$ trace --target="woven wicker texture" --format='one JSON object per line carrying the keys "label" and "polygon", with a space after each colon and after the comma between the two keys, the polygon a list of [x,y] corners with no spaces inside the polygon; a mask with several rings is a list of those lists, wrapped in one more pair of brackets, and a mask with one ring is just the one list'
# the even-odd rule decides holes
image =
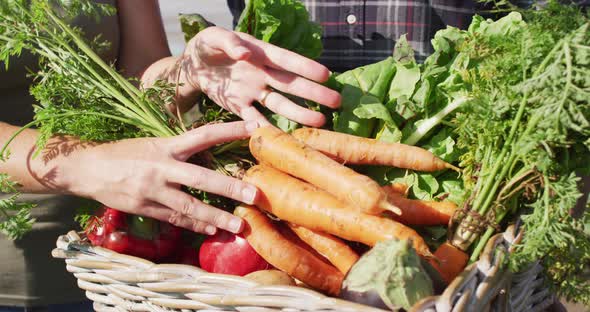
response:
{"label": "woven wicker texture", "polygon": [[542,267],[538,262],[516,274],[507,269],[507,258],[511,251],[511,246],[520,240],[521,236],[516,234],[516,227],[512,226],[503,233],[493,236],[487,244],[481,256],[479,261],[471,264],[450,284],[440,296],[426,298],[414,306],[410,312],[461,311],[469,312],[494,311],[543,311],[556,301],[554,297],[545,287],[541,273]]}
{"label": "woven wicker texture", "polygon": [[[241,277],[209,273],[193,266],[170,264],[155,264],[147,260],[119,254],[104,248],[91,246],[74,231],[58,238],[57,247],[52,253],[53,257],[65,259],[66,269],[78,279],[78,285],[94,303],[95,311],[201,311],[241,311],[245,312],[264,311],[343,311],[384,311],[327,296],[305,288],[290,286],[265,286]],[[506,259],[509,254],[511,245],[518,240],[513,226],[504,233],[494,236],[488,243],[480,260],[468,266],[463,273],[450,284],[442,295],[426,298],[414,306],[411,311],[415,312],[432,311],[542,311],[555,300],[545,288],[539,276],[542,267],[537,263],[516,275],[506,269]]]}

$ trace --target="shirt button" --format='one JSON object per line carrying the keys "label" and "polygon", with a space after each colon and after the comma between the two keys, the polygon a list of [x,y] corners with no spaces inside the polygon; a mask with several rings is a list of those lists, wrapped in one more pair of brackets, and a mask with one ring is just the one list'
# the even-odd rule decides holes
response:
{"label": "shirt button", "polygon": [[350,24],[355,24],[357,21],[357,19],[355,15],[351,14],[346,17],[346,20],[349,25]]}

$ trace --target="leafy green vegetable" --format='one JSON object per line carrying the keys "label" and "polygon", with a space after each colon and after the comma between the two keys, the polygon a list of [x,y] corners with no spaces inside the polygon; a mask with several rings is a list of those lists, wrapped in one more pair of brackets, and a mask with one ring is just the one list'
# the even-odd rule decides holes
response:
{"label": "leafy green vegetable", "polygon": [[377,140],[392,143],[397,143],[401,141],[402,137],[402,133],[397,127],[392,124],[391,124],[386,123],[381,126],[381,130],[380,130],[376,133],[375,137]]}
{"label": "leafy green vegetable", "polygon": [[447,127],[443,128],[426,142],[420,146],[428,150],[440,158],[449,163],[453,163],[457,161],[462,152],[456,145],[456,143],[452,133],[453,129]]}
{"label": "leafy green vegetable", "polygon": [[[150,136],[170,136],[181,132],[180,127],[168,121],[176,119],[163,108],[164,102],[173,99],[173,88],[160,83],[149,89],[142,92],[103,61],[83,39],[80,30],[69,27],[58,15],[57,10],[46,1],[25,1],[12,0],[4,2],[0,10],[0,59],[7,63],[11,56],[19,55],[23,48],[39,56],[41,69],[37,75],[38,83],[30,90],[40,104],[36,108],[35,122],[27,126],[38,125],[42,135],[37,145],[41,149],[48,138],[55,134],[75,135],[84,140],[107,141],[127,137]],[[95,5],[90,1],[79,1],[66,6],[65,14],[83,13],[87,14],[114,13],[108,6]],[[76,8],[85,10],[80,13]]]}
{"label": "leafy green vegetable", "polygon": [[411,170],[403,169],[399,168],[395,168],[384,166],[369,166],[366,170],[366,175],[370,177],[381,185],[387,185],[393,183],[399,183],[404,184],[411,188],[417,183],[417,174]]}
{"label": "leafy green vegetable", "polygon": [[[161,83],[142,92],[102,60],[95,52],[109,45],[96,40],[89,45],[83,40],[81,30],[69,27],[64,21],[80,14],[95,16],[115,13],[111,7],[85,0],[75,1],[40,1],[7,0],[0,3],[0,59],[8,68],[10,58],[21,54],[22,50],[27,50],[40,57],[40,70],[36,75],[36,85],[30,90],[39,103],[35,108],[35,120],[24,127],[37,126],[41,133],[37,146],[37,152],[43,149],[48,139],[55,134],[75,135],[84,140],[104,141],[142,136],[170,136],[181,132],[174,118],[164,110],[163,105],[172,99],[174,89]],[[17,185],[9,182],[7,175],[2,175],[2,191],[15,195],[0,202],[2,217],[1,230],[11,238],[18,238],[31,228],[34,221],[30,216],[31,204],[18,202]],[[0,161],[9,157],[8,145],[21,131],[12,136],[0,152]]]}
{"label": "leafy green vegetable", "polygon": [[376,292],[387,307],[395,310],[400,308],[409,309],[415,303],[427,296],[433,295],[433,288],[432,281],[422,265],[419,257],[408,241],[392,240],[378,243],[358,260],[350,270],[343,282],[343,292],[355,292],[359,293]]}
{"label": "leafy green vegetable", "polygon": [[[453,172],[421,173],[378,166],[366,168],[366,173],[381,184],[404,183],[411,187],[411,196],[422,199],[449,200],[459,204],[468,212],[459,216],[452,243],[471,253],[471,260],[476,260],[487,240],[509,216],[512,220],[522,214],[524,237],[511,258],[511,265],[515,271],[537,259],[543,260],[549,280],[559,293],[577,301],[590,302],[590,283],[578,276],[590,264],[590,237],[585,228],[589,218],[587,210],[579,220],[572,217],[570,211],[580,196],[576,172],[590,173],[590,136],[590,20],[576,8],[550,2],[542,10],[523,10],[524,15],[513,12],[495,22],[476,16],[467,31],[451,27],[437,32],[432,42],[435,52],[421,65],[414,64],[407,45],[402,38],[393,59],[351,70],[338,76],[343,105],[335,115],[334,130],[362,136],[396,141],[400,140],[407,144],[422,146],[448,162],[459,162],[464,169],[462,175]],[[378,79],[390,76],[389,82],[380,81],[379,90],[387,89],[384,99],[369,92]],[[389,118],[378,104],[384,104],[389,113]]]}
{"label": "leafy green vegetable", "polygon": [[246,32],[264,41],[295,52],[304,56],[314,59],[320,56],[323,49],[321,39],[322,28],[317,24],[309,21],[309,15],[304,5],[299,0],[251,0],[242,14],[236,28],[237,31]]}
{"label": "leafy green vegetable", "polygon": [[435,250],[442,244],[447,240],[447,230],[446,226],[424,226],[416,229],[420,236],[422,236],[427,244],[431,250]]}
{"label": "leafy green vegetable", "polygon": [[433,55],[429,65],[448,57],[454,65],[449,70],[454,73],[437,86],[449,94],[467,92],[468,101],[462,105],[455,117],[457,144],[464,152],[460,159],[465,169],[463,174],[464,184],[470,199],[465,203],[470,213],[461,217],[452,240],[453,244],[465,250],[472,247],[471,260],[476,260],[489,237],[496,231],[494,224],[498,224],[508,215],[518,212],[522,213],[524,236],[511,258],[512,268],[517,270],[538,259],[542,259],[549,279],[558,292],[572,299],[590,303],[590,284],[577,278],[581,268],[590,262],[590,237],[583,231],[583,221],[571,218],[569,212],[580,196],[575,173],[577,166],[568,160],[576,153],[589,157],[590,111],[590,20],[576,9],[551,2],[542,10],[525,11],[526,24],[519,13],[512,13],[495,22],[477,16],[467,31],[448,30],[446,34],[453,40],[440,39],[435,47],[440,53]]}
{"label": "leafy green vegetable", "polygon": [[342,73],[335,78],[337,82],[341,84],[341,90],[342,100],[340,109],[334,113],[334,131],[351,134],[364,137],[370,137],[373,133],[377,118],[386,122],[390,127],[394,126],[393,120],[386,107],[383,103],[395,71],[394,61],[391,57],[380,62],[361,67]]}
{"label": "leafy green vegetable", "polygon": [[[35,73],[36,82],[31,91],[39,103],[35,109],[35,120],[24,127],[37,126],[41,133],[37,146],[39,151],[43,149],[48,139],[57,134],[74,135],[83,140],[108,141],[138,137],[153,136],[164,137],[178,134],[189,128],[212,122],[237,120],[236,116],[221,109],[205,96],[197,106],[200,119],[191,118],[187,125],[165,109],[165,105],[174,102],[175,87],[159,80],[150,89],[138,90],[132,82],[124,78],[110,65],[101,60],[96,51],[108,47],[109,43],[96,39],[89,44],[83,38],[82,30],[69,27],[64,21],[81,14],[90,15],[98,19],[102,15],[111,15],[115,12],[112,7],[87,0],[8,0],[0,3],[0,59],[8,68],[10,58],[21,54],[22,50],[27,50],[40,57],[40,71]],[[307,11],[299,1],[250,1],[250,13],[245,14],[241,25],[253,29],[249,32],[259,38],[311,57],[317,57],[321,52],[321,32],[319,26],[308,21]],[[227,174],[239,176],[242,166],[250,164],[246,146],[233,143],[216,148],[213,152],[216,157],[204,157],[205,165]],[[9,217],[2,225],[2,229],[13,237],[21,236],[32,224],[28,210],[31,206],[18,203],[15,197],[0,201],[0,212]],[[208,25],[199,15],[182,15],[181,19],[185,37],[190,38]],[[210,194],[199,192],[194,194],[205,202],[227,203]],[[7,146],[20,132],[13,136],[0,152],[0,160],[7,158],[9,153]],[[293,127],[294,123],[278,118],[279,126]],[[82,213],[80,220],[86,219]]]}
{"label": "leafy green vegetable", "polygon": [[440,186],[436,178],[431,174],[423,173],[419,173],[421,174],[417,174],[417,181],[411,189],[415,197],[422,200],[433,200],[433,194],[436,194],[438,191]]}
{"label": "leafy green vegetable", "polygon": [[396,63],[396,73],[390,87],[388,97],[390,100],[400,98],[398,97],[404,96],[407,98],[411,97],[414,92],[416,84],[420,79],[420,68],[414,63],[410,61],[409,65],[405,65],[401,63]]}
{"label": "leafy green vegetable", "polygon": [[414,52],[412,48],[408,42],[405,34],[403,34],[396,42],[393,53],[393,59],[397,62],[406,63],[410,62],[415,63]]}
{"label": "leafy green vegetable", "polygon": [[353,110],[353,114],[357,117],[363,119],[377,119],[382,120],[389,125],[394,125],[394,122],[387,108],[383,105],[379,99],[369,94],[361,96],[358,107]]}
{"label": "leafy green vegetable", "polygon": [[211,25],[202,15],[195,13],[191,14],[180,14],[179,19],[181,27],[181,31],[183,32],[185,41],[187,42],[200,32]]}
{"label": "leafy green vegetable", "polygon": [[10,177],[8,175],[0,173],[0,193],[6,193],[11,194],[9,198],[0,199],[0,232],[6,235],[13,240],[20,238],[30,230],[35,220],[30,216],[30,210],[35,206],[30,203],[19,202],[18,197],[20,194],[17,189],[17,183],[10,181]]}
{"label": "leafy green vegetable", "polygon": [[292,121],[281,115],[275,114],[271,114],[269,118],[268,119],[270,123],[282,130],[289,133],[298,128],[299,124],[293,121]]}
{"label": "leafy green vegetable", "polygon": [[462,177],[457,173],[452,171],[448,171],[436,177],[440,187],[440,192],[436,196],[437,199],[443,200],[447,200],[455,203],[460,206],[465,202],[467,193],[464,187]]}

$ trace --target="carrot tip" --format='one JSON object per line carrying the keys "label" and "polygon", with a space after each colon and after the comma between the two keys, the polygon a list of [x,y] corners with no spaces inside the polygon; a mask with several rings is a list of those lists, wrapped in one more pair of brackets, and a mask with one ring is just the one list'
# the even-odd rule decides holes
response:
{"label": "carrot tip", "polygon": [[462,171],[461,169],[448,163],[445,163],[445,167],[449,169],[453,170],[459,173],[463,172]]}
{"label": "carrot tip", "polygon": [[389,211],[395,214],[396,215],[402,215],[402,213],[401,209],[396,206],[392,204],[387,201],[382,201],[380,205],[381,208]]}

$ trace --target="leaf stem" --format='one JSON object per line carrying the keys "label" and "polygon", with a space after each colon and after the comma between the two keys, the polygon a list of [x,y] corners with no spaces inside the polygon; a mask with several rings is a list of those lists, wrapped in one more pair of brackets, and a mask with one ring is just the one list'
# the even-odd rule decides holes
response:
{"label": "leaf stem", "polygon": [[470,99],[470,98],[466,96],[462,96],[454,100],[433,116],[427,119],[423,120],[417,128],[403,143],[410,145],[414,145],[420,141],[428,132],[442,121],[445,117]]}

